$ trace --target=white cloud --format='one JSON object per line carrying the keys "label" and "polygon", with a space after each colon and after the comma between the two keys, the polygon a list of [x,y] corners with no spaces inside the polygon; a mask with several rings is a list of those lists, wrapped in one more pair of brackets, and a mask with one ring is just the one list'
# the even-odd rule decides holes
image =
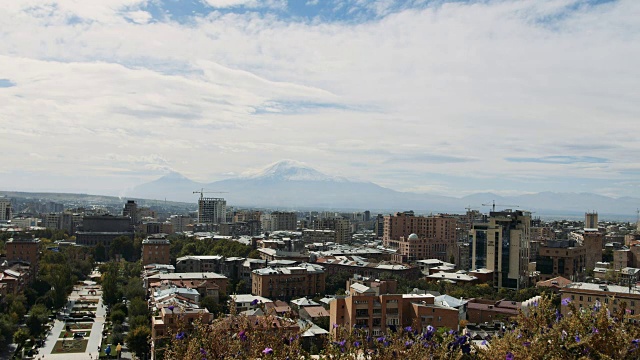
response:
{"label": "white cloud", "polygon": [[[16,86],[0,89],[0,142],[14,144],[7,155],[10,166],[36,170],[76,165],[91,169],[94,163],[134,170],[141,164],[96,156],[93,152],[143,157],[153,153],[167,160],[166,165],[153,162],[141,166],[167,166],[200,180],[210,180],[292,156],[344,176],[382,183],[400,189],[433,189],[444,194],[449,188],[425,178],[417,185],[416,180],[381,174],[381,170],[417,174],[434,173],[485,179],[500,178],[521,179],[550,172],[568,177],[619,178],[621,171],[639,167],[637,156],[640,146],[630,134],[637,132],[640,27],[634,14],[640,12],[640,2],[629,0],[593,7],[577,0],[491,1],[471,4],[449,3],[389,13],[390,4],[374,2],[381,20],[355,23],[291,22],[269,14],[216,12],[188,23],[150,21],[149,13],[138,8],[146,1],[110,0],[97,4],[69,0],[53,2],[29,1],[10,2],[0,10],[0,21],[6,30],[0,38],[0,78],[10,79]],[[507,162],[505,157],[586,156],[607,158],[609,163],[561,165]],[[433,159],[473,158],[479,161],[459,163],[442,161],[386,162],[399,154],[429,156]],[[252,1],[209,1],[219,7],[259,6]],[[78,148],[89,150],[84,161],[71,156]],[[40,153],[45,159],[19,157],[24,153]],[[637,188],[629,188],[618,193],[639,196]],[[353,168],[349,163],[370,164]]]}

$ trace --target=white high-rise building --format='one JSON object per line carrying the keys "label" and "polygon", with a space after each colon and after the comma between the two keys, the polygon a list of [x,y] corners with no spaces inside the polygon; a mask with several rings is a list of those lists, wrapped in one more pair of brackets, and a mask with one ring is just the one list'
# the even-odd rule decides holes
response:
{"label": "white high-rise building", "polygon": [[198,202],[198,223],[211,223],[215,224],[224,223],[226,220],[226,201],[222,198],[207,198],[201,197]]}
{"label": "white high-rise building", "polygon": [[12,219],[12,210],[11,203],[10,199],[6,198],[2,197],[4,198],[0,198],[0,221],[7,221]]}

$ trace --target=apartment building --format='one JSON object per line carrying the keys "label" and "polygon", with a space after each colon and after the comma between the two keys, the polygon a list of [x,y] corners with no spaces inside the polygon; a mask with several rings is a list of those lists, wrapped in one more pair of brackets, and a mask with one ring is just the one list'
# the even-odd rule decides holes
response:
{"label": "apartment building", "polygon": [[334,231],[335,237],[335,242],[341,244],[346,244],[351,243],[351,228],[349,220],[341,218],[324,218],[322,219],[318,219],[313,222],[313,228],[316,230],[330,230]]}
{"label": "apartment building", "polygon": [[307,263],[303,263],[293,267],[283,267],[277,268],[271,267],[254,270],[251,276],[252,295],[260,296],[270,298],[284,299],[287,300],[300,297],[307,296],[313,297],[324,293],[325,289],[326,275],[322,266]]}
{"label": "apartment building", "polygon": [[10,199],[5,197],[1,197],[3,198],[0,198],[0,221],[8,221],[12,219],[12,207]]}
{"label": "apartment building", "polygon": [[455,255],[457,236],[456,228],[458,221],[455,217],[446,215],[439,215],[426,217],[422,216],[416,216],[410,211],[384,217],[384,227],[383,244],[386,248],[397,249],[397,253],[393,255],[392,260],[399,262],[412,262],[417,260],[433,258],[448,262],[451,255]]}
{"label": "apartment building", "polygon": [[538,255],[536,259],[536,269],[539,273],[542,281],[561,276],[571,279],[573,281],[578,281],[583,279],[585,274],[586,248],[578,245],[575,240],[548,240],[541,245],[538,250]]}
{"label": "apartment building", "polygon": [[356,256],[329,256],[316,259],[316,263],[324,267],[328,276],[342,272],[352,275],[357,275],[381,279],[392,277],[404,278],[414,280],[420,278],[421,274],[419,267],[406,264],[402,264],[393,262],[371,262],[364,258]]}
{"label": "apartment building", "polygon": [[[612,312],[616,311],[621,303],[625,303],[628,310],[627,314],[632,317],[640,314],[640,289],[634,286],[630,287],[626,286],[597,284],[580,282],[575,282],[565,286],[559,290],[563,303],[571,302],[578,308],[593,308],[597,303],[600,306],[605,306]],[[566,315],[571,309],[567,306],[561,306],[562,315]]]}
{"label": "apartment building", "polygon": [[149,237],[142,241],[142,264],[143,266],[151,264],[170,264],[170,244],[169,240],[163,237]]}
{"label": "apartment building", "polygon": [[11,238],[5,243],[6,259],[10,264],[16,262],[27,262],[35,269],[37,269],[40,252],[40,240],[36,238],[17,238]]}
{"label": "apartment building", "polygon": [[[363,329],[372,336],[378,336],[396,328],[409,326],[426,332],[427,326],[440,327],[457,330],[459,323],[459,313],[458,309],[436,304],[434,295],[428,294],[388,294],[376,295],[375,291],[359,284],[353,284],[350,289],[350,294],[345,298],[338,298],[330,303],[330,323],[349,328],[357,327]],[[333,327],[329,330],[335,335],[337,329]]]}

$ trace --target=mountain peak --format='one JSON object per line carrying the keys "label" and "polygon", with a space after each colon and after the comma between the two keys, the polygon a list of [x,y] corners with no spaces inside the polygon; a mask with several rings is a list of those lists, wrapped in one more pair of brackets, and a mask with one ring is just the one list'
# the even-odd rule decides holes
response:
{"label": "mountain peak", "polygon": [[181,174],[175,171],[170,171],[163,176],[159,179],[174,180],[188,180],[188,178]]}
{"label": "mountain peak", "polygon": [[316,170],[302,162],[294,160],[284,159],[268,165],[262,169],[245,172],[241,177],[247,179],[268,179],[294,181],[335,181],[344,182],[346,179],[339,177],[330,176]]}

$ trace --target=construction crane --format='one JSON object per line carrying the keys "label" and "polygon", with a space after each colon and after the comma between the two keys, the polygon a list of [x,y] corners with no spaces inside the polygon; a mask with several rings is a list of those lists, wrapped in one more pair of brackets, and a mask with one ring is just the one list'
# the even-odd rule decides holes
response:
{"label": "construction crane", "polygon": [[198,192],[201,196],[200,195],[200,200],[202,200],[204,196],[205,193],[229,193],[227,192],[208,191],[204,191],[204,187],[203,189],[202,187],[200,191],[193,191],[193,194],[198,194]]}
{"label": "construction crane", "polygon": [[495,209],[496,205],[500,206],[515,207],[519,207],[518,205],[514,205],[498,204],[495,203],[495,199],[491,204],[482,204],[482,206],[492,206],[492,212],[495,212]]}

